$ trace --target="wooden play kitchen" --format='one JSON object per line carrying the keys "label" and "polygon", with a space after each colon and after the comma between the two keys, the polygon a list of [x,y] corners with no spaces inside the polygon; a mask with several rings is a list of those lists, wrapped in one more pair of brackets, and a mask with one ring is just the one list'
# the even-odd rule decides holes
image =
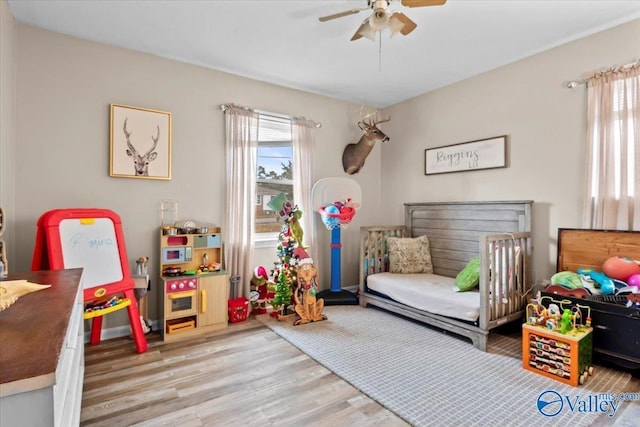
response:
{"label": "wooden play kitchen", "polygon": [[227,327],[228,278],[226,272],[223,268],[223,249],[221,231],[219,227],[183,227],[167,229],[164,225],[160,230],[160,273],[162,285],[159,311],[161,318],[161,336],[164,341],[169,341]]}
{"label": "wooden play kitchen", "polygon": [[573,304],[568,300],[557,300],[547,296],[542,296],[537,302],[533,302],[527,306],[527,323],[522,325],[522,342],[523,368],[569,385],[576,386],[583,384],[593,372],[592,359],[593,339],[589,307],[578,304]]}

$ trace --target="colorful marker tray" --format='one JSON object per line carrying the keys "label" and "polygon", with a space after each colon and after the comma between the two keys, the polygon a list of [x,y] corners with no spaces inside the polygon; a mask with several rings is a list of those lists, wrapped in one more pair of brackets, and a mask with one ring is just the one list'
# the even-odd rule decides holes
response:
{"label": "colorful marker tray", "polygon": [[84,319],[90,319],[96,317],[105,315],[116,311],[131,305],[131,299],[120,299],[117,303],[111,306],[105,308],[88,311],[84,311]]}

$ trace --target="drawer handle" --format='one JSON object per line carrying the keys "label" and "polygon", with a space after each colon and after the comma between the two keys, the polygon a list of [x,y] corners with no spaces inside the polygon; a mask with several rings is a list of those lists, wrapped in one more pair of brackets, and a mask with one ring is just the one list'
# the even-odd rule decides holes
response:
{"label": "drawer handle", "polygon": [[195,291],[186,291],[188,292],[171,293],[166,296],[171,300],[175,299],[179,299],[187,297],[191,297],[195,296]]}

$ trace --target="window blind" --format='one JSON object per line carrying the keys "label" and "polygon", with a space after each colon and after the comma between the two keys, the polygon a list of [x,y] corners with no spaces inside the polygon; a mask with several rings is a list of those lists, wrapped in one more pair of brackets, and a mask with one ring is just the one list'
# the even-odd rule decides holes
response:
{"label": "window blind", "polygon": [[292,139],[291,119],[287,117],[280,117],[273,115],[260,113],[258,121],[258,138],[259,142],[271,142],[269,143],[285,142],[290,143]]}

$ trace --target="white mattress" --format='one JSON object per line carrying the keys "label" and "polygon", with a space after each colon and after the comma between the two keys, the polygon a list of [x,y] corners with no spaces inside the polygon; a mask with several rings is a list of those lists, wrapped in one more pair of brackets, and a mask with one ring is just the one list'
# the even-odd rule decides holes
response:
{"label": "white mattress", "polygon": [[387,272],[367,275],[367,284],[370,289],[386,295],[396,301],[411,307],[431,313],[468,321],[475,321],[479,318],[480,296],[478,290],[457,293],[454,278],[431,274],[399,274]]}

